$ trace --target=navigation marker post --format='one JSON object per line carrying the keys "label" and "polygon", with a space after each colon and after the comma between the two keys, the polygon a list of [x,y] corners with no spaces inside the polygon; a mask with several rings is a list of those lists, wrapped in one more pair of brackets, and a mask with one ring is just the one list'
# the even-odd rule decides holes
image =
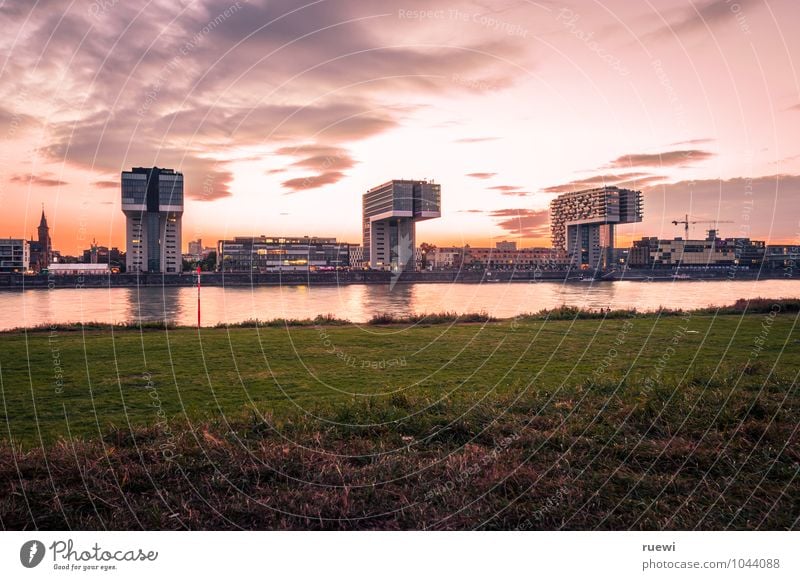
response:
{"label": "navigation marker post", "polygon": [[197,325],[199,330],[201,326],[201,294],[200,296],[201,288],[201,268],[199,265],[197,268]]}

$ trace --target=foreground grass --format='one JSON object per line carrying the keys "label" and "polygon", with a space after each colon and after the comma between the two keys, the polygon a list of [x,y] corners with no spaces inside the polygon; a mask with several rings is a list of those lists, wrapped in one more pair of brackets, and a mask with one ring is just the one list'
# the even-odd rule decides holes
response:
{"label": "foreground grass", "polygon": [[570,529],[793,529],[798,527],[798,448],[800,345],[795,313],[760,314],[640,316],[554,320],[542,317],[463,324],[445,320],[356,327],[333,321],[297,326],[158,330],[67,329],[0,334],[0,438],[0,522],[4,528],[177,529],[259,528],[388,529],[427,528]]}

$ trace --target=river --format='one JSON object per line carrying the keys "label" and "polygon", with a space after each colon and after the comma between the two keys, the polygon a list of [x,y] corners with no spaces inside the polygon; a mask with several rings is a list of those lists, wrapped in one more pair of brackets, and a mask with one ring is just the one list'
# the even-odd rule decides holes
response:
{"label": "river", "polygon": [[[731,304],[740,298],[800,298],[800,282],[793,280],[732,281],[680,281],[670,282],[554,282],[455,284],[412,284],[390,287],[375,285],[355,285],[320,287],[297,286],[207,287],[202,289],[202,325],[207,326],[257,319],[264,321],[279,318],[312,318],[320,314],[330,314],[356,322],[365,322],[375,314],[388,313],[397,315],[446,312],[485,312],[497,317],[512,317],[519,314],[566,305],[593,309],[606,308],[635,308],[644,312],[663,307],[690,309]],[[63,323],[99,322],[108,324],[166,320],[181,325],[195,325],[197,320],[197,290],[193,288],[130,288],[42,289],[0,292],[0,330]]]}

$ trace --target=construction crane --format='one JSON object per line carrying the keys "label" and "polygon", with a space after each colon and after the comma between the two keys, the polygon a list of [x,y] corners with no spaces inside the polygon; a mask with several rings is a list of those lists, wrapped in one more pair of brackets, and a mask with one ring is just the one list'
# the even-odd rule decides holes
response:
{"label": "construction crane", "polygon": [[671,220],[673,225],[683,224],[685,231],[685,239],[689,239],[689,226],[697,224],[710,224],[714,225],[722,223],[735,223],[730,220],[689,220],[688,214],[686,214],[684,220]]}

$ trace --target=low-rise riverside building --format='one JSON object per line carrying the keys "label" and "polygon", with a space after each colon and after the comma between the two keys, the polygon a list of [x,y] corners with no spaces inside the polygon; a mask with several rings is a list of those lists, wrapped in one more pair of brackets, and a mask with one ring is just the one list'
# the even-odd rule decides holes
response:
{"label": "low-rise riverside building", "polygon": [[337,242],[336,238],[307,237],[260,237],[236,237],[230,240],[219,240],[217,247],[217,270],[223,272],[248,272],[261,273],[279,271],[323,271],[350,268],[350,244]]}
{"label": "low-rise riverside building", "polygon": [[673,239],[661,239],[654,237],[646,237],[634,242],[628,256],[628,265],[633,268],[688,267],[728,267],[732,266],[744,268],[760,267],[764,262],[767,249],[765,242],[746,238],[718,238],[716,230],[709,230],[707,238],[703,240],[689,240],[678,237]]}
{"label": "low-rise riverside building", "polygon": [[49,265],[48,270],[51,275],[58,276],[79,276],[83,275],[92,276],[107,275],[111,273],[111,266],[107,263],[54,263]]}
{"label": "low-rise riverside building", "polygon": [[454,246],[436,248],[433,254],[432,264],[434,269],[442,270],[467,268],[472,269],[476,268],[498,270],[565,270],[569,264],[568,253],[557,248],[543,247],[517,248],[515,242],[504,242],[497,242],[496,247],[473,247],[466,245],[462,247]]}
{"label": "low-rise riverside building", "polygon": [[26,239],[13,238],[0,239],[0,272],[7,273],[22,273],[27,272],[30,268],[30,244]]}

